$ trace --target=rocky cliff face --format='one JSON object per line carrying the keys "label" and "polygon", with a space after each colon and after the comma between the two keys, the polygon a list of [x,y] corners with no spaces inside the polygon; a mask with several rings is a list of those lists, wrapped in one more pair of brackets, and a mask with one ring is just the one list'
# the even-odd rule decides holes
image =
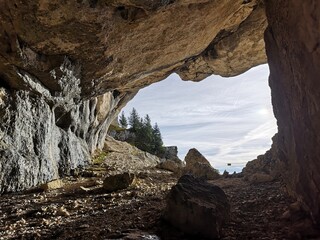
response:
{"label": "rocky cliff face", "polygon": [[272,0],[266,1],[269,25],[266,35],[266,46],[270,70],[270,76],[269,80],[272,92],[272,101],[279,128],[278,139],[279,157],[286,165],[285,175],[293,193],[302,201],[306,204],[316,221],[320,223],[320,173],[320,150],[319,146],[320,142],[319,132],[320,126],[320,83],[319,79],[320,73],[320,2],[311,0],[303,1],[294,1],[284,0],[280,1]]}
{"label": "rocky cliff face", "polygon": [[[107,93],[98,97],[85,101],[79,100],[76,103],[74,98],[66,96],[60,97],[55,97],[42,95],[28,91],[19,90],[10,92],[1,87],[2,99],[0,110],[1,119],[2,123],[0,127],[0,192],[7,191],[16,191],[37,185],[50,180],[58,178],[62,175],[69,174],[71,170],[85,165],[89,163],[91,154],[95,149],[103,146],[107,129],[114,114],[117,115],[117,107],[119,103],[119,99],[113,97],[112,93]],[[72,94],[72,88],[70,92],[65,94]]]}
{"label": "rocky cliff face", "polygon": [[320,194],[319,157],[319,93],[320,86],[318,81],[320,60],[319,36],[320,4],[312,0],[283,1],[266,0],[266,5],[260,0],[211,1],[207,0],[155,0],[151,1],[141,0],[78,0],[64,1],[58,0],[10,1],[0,1],[0,192],[24,189],[67,173],[73,168],[86,164],[94,150],[102,146],[107,127],[119,109],[141,88],[164,78],[175,71],[185,80],[200,80],[211,74],[230,76],[239,74],[255,65],[266,62],[263,37],[267,22],[264,12],[266,7],[269,25],[266,35],[267,54],[271,72],[270,79],[274,107],[279,127],[279,157],[287,167],[287,178],[293,193],[306,203],[315,220],[319,221],[320,212],[319,205]]}
{"label": "rocky cliff face", "polygon": [[242,171],[244,178],[245,179],[252,183],[273,181],[282,179],[285,175],[286,169],[285,163],[279,158],[278,139],[278,134],[274,134],[276,135],[272,139],[273,143],[270,150],[268,150],[265,154],[257,156],[257,158],[253,160],[248,162],[245,167]]}

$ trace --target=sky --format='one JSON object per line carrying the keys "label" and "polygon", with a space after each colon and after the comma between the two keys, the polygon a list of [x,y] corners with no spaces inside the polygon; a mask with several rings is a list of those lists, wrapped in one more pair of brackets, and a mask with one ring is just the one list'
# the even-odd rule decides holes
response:
{"label": "sky", "polygon": [[177,74],[173,74],[163,81],[153,84],[141,90],[127,105],[123,110],[127,117],[134,106],[141,117],[149,113],[152,123],[158,122],[165,146],[178,146],[178,155],[182,161],[189,149],[196,148],[206,157],[214,168],[218,169],[221,173],[225,170],[231,172],[235,171],[240,172],[247,162],[266,152],[271,147],[271,138],[277,131],[277,126],[272,110],[270,89],[268,85],[269,70],[268,65],[260,65],[236,77],[225,78],[218,76],[211,76],[200,82],[182,81]]}

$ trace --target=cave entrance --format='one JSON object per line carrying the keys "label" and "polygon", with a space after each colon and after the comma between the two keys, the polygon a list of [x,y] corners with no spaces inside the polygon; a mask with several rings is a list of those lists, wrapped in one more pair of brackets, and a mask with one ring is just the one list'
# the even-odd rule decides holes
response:
{"label": "cave entrance", "polygon": [[270,148],[272,136],[277,132],[276,121],[273,114],[271,102],[271,93],[268,84],[269,69],[267,64],[253,68],[239,76],[226,78],[218,76],[211,76],[200,82],[181,81],[178,75],[173,74],[163,81],[154,84],[141,90],[136,96],[123,110],[127,117],[134,106],[141,116],[150,115],[152,122],[157,122],[162,133],[163,141],[166,146],[178,146],[179,156],[182,160],[190,148],[196,148],[209,160],[212,165],[222,173],[225,169],[229,172],[240,172],[247,162],[266,152]]}

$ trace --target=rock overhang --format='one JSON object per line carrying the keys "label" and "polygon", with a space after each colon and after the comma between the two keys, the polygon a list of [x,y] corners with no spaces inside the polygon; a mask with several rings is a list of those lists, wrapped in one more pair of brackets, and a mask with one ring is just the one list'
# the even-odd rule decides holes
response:
{"label": "rock overhang", "polygon": [[266,62],[266,56],[264,50],[263,32],[267,24],[263,4],[259,1],[124,1],[120,0],[108,1],[70,1],[66,2],[38,0],[22,3],[6,1],[2,3],[1,24],[2,61],[0,70],[4,80],[15,89],[24,89],[23,84],[17,72],[22,70],[35,77],[50,91],[55,92],[61,90],[50,72],[58,70],[66,56],[80,69],[81,77],[82,97],[92,97],[114,89],[129,91],[138,89],[152,83],[163,79],[171,73],[176,72],[185,80],[200,80],[212,74],[218,74],[226,76],[236,75],[256,65]]}

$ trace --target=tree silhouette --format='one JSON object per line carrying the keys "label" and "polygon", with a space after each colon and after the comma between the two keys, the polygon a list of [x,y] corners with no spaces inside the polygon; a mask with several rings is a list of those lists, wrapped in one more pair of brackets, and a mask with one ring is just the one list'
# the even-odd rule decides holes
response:
{"label": "tree silhouette", "polygon": [[[130,138],[126,140],[131,144],[144,151],[160,156],[164,153],[163,143],[160,130],[157,123],[152,127],[151,119],[148,113],[144,118],[140,118],[137,109],[133,108],[128,119],[130,127],[129,131],[133,133]],[[124,113],[121,114],[120,119],[125,119]],[[122,124],[121,120],[120,122],[121,126]]]}
{"label": "tree silhouette", "polygon": [[152,134],[153,138],[152,137],[153,146],[152,153],[153,151],[155,155],[160,155],[164,153],[164,149],[163,144],[161,133],[157,123],[156,122],[152,130]]}
{"label": "tree silhouette", "polygon": [[125,116],[123,110],[122,113],[120,116],[119,121],[120,127],[125,128],[125,130],[128,126],[128,122],[126,117]]}
{"label": "tree silhouette", "polygon": [[128,119],[129,120],[129,124],[131,128],[130,127],[130,131],[135,132],[141,127],[141,121],[138,113],[135,108],[133,108]]}

